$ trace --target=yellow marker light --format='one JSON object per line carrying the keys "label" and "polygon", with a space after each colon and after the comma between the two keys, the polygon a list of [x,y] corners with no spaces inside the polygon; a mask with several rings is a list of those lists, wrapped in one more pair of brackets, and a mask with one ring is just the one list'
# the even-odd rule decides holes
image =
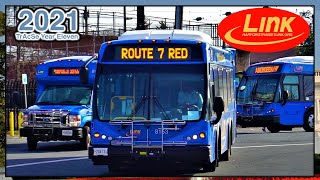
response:
{"label": "yellow marker light", "polygon": [[152,42],[156,42],[156,40],[152,40]]}
{"label": "yellow marker light", "polygon": [[201,137],[199,138],[203,138],[201,139],[205,138],[205,135],[202,131],[199,136]]}
{"label": "yellow marker light", "polygon": [[171,40],[167,39],[169,40],[165,40],[165,42],[171,42]]}
{"label": "yellow marker light", "polygon": [[144,156],[147,155],[147,152],[139,152],[139,154]]}
{"label": "yellow marker light", "polygon": [[101,135],[99,133],[95,133],[94,136],[96,138],[97,138]]}
{"label": "yellow marker light", "polygon": [[199,41],[197,42],[200,44],[203,42]]}
{"label": "yellow marker light", "polygon": [[142,40],[138,40],[138,42],[144,42]]}
{"label": "yellow marker light", "polygon": [[108,41],[107,44],[111,44],[112,42],[113,41]]}

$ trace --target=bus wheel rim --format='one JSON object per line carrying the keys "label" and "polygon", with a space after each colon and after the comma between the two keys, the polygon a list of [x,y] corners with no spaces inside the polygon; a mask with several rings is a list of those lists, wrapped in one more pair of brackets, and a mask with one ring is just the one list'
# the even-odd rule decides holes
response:
{"label": "bus wheel rim", "polygon": [[314,124],[313,120],[314,122],[314,115],[312,114],[310,114],[308,118],[308,123],[311,128],[313,128]]}

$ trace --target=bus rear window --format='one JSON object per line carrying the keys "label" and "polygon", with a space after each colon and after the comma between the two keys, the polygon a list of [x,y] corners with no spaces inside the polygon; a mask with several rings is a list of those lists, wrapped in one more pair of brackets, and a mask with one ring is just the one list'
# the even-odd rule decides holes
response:
{"label": "bus rear window", "polygon": [[113,62],[119,61],[120,62],[130,62],[151,61],[168,61],[166,62],[175,61],[203,61],[203,52],[200,44],[172,44],[156,43],[152,44],[148,43],[142,43],[140,44],[136,44],[114,45],[108,45],[104,53],[102,60],[104,62],[112,61]]}

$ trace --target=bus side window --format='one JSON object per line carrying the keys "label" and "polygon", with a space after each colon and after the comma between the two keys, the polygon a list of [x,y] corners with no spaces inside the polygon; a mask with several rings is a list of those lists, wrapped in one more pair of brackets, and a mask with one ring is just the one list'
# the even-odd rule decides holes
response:
{"label": "bus side window", "polygon": [[314,99],[314,87],[313,89],[314,83],[314,76],[304,76],[303,78],[304,84],[303,88],[304,92],[304,100],[307,101],[313,101]]}
{"label": "bus side window", "polygon": [[214,79],[215,81],[214,71],[212,67],[210,67],[210,73],[209,88],[210,89],[208,93],[210,94],[210,100],[208,104],[208,111],[207,113],[210,119],[212,118],[213,114],[212,115],[213,111],[212,109],[213,103],[213,102],[215,94],[215,88]]}
{"label": "bus side window", "polygon": [[286,75],[283,81],[283,85],[284,91],[287,91],[288,93],[288,100],[299,100],[299,81],[298,76],[294,75]]}

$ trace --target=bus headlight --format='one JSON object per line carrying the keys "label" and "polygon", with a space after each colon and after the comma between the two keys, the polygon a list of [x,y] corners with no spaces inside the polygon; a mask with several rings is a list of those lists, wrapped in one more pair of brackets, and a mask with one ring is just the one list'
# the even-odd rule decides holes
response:
{"label": "bus headlight", "polygon": [[81,117],[80,115],[69,115],[68,117],[70,125],[71,126],[78,127],[80,125],[80,121]]}
{"label": "bus headlight", "polygon": [[196,134],[192,136],[192,137],[195,141],[198,137]]}

